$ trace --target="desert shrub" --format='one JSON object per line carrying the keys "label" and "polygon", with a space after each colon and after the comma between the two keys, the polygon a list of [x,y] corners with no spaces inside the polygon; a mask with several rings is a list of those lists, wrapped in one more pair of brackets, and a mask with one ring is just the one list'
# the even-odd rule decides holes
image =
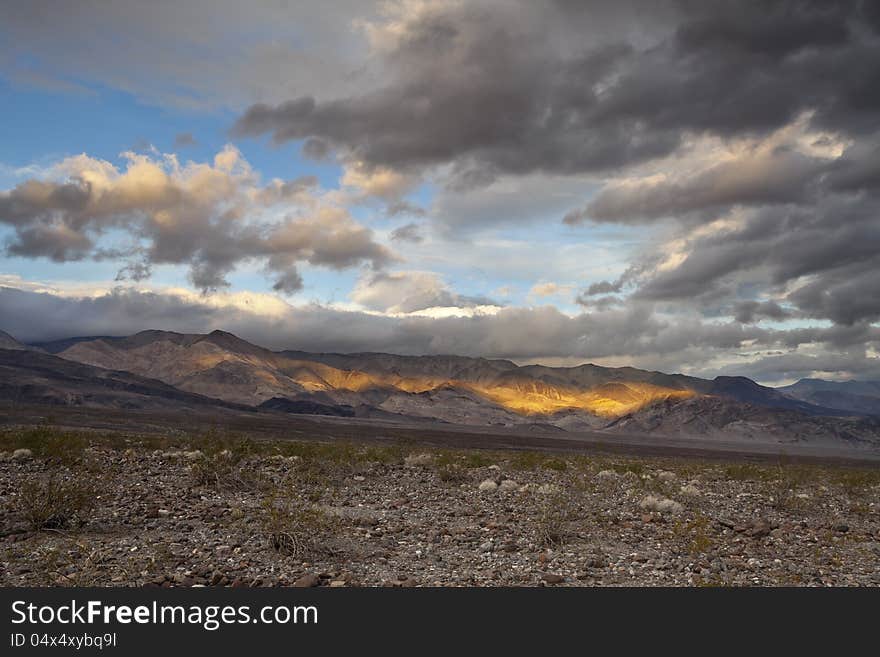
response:
{"label": "desert shrub", "polygon": [[608,468],[618,474],[622,475],[630,473],[640,476],[646,473],[646,468],[643,463],[635,462],[625,462],[621,463],[611,463]]}
{"label": "desert shrub", "polygon": [[190,467],[190,472],[193,483],[197,486],[204,486],[220,490],[247,490],[257,488],[263,483],[263,479],[249,457],[249,451],[245,449],[239,449],[231,450],[226,449],[219,451],[204,452],[193,461]]}
{"label": "desert shrub", "polygon": [[16,501],[17,509],[33,530],[52,529],[65,529],[84,523],[93,507],[95,496],[95,491],[84,473],[60,468],[28,479],[22,485]]}
{"label": "desert shrub", "polygon": [[572,538],[574,532],[571,524],[578,520],[581,514],[580,495],[576,489],[552,486],[548,488],[548,493],[539,493],[535,523],[536,541],[543,547],[557,547],[562,545]]}
{"label": "desert shrub", "polygon": [[489,466],[493,464],[496,460],[492,455],[479,452],[470,452],[462,455],[460,462],[462,466],[471,469]]}
{"label": "desert shrub", "polygon": [[511,469],[519,471],[532,471],[542,469],[546,469],[556,471],[562,471],[566,470],[568,466],[565,460],[558,458],[535,452],[518,452],[511,460],[510,465]]}
{"label": "desert shrub", "polygon": [[688,551],[695,556],[702,555],[710,551],[715,545],[715,541],[711,533],[711,524],[709,518],[702,514],[698,514],[693,518],[686,521],[676,521],[672,526],[672,532],[687,541]]}
{"label": "desert shrub", "polygon": [[510,469],[517,471],[530,471],[537,470],[540,466],[544,458],[543,456],[535,452],[519,452],[510,460]]}
{"label": "desert shrub", "polygon": [[460,484],[466,482],[469,478],[464,468],[455,464],[439,466],[436,471],[438,479],[445,484]]}
{"label": "desert shrub", "polygon": [[264,497],[262,508],[262,526],[268,542],[274,551],[287,555],[298,557],[320,554],[333,554],[337,552],[336,539],[340,524],[339,519],[329,514],[300,498],[290,494],[288,490],[282,488],[273,490]]}

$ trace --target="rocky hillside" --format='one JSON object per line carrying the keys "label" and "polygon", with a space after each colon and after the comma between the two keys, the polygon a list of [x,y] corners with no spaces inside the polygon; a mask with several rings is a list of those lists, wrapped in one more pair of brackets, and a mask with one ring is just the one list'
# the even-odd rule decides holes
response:
{"label": "rocky hillside", "polygon": [[610,431],[638,434],[713,437],[720,439],[836,446],[875,449],[880,448],[880,419],[868,417],[818,417],[783,408],[771,408],[733,401],[723,397],[702,396],[679,402],[670,400],[654,404],[617,419],[605,428]]}
{"label": "rocky hillside", "polygon": [[71,361],[48,354],[22,349],[0,349],[0,400],[17,404],[38,404],[45,405],[177,410],[184,411],[189,408],[212,408],[222,410],[234,409],[235,405],[181,390],[165,383],[126,372],[109,370]]}
{"label": "rocky hillside", "polygon": [[826,381],[818,379],[802,379],[796,383],[779,389],[783,393],[791,397],[808,403],[859,414],[880,415],[880,381]]}
{"label": "rocky hillside", "polygon": [[312,354],[294,351],[272,352],[219,330],[206,335],[189,335],[159,331],[145,331],[129,337],[85,339],[63,342],[57,352],[60,357],[110,369],[120,369],[157,379],[189,391],[238,403],[256,405],[278,397],[321,404],[368,405],[392,412],[457,421],[506,424],[575,413],[591,424],[618,418],[660,401],[680,401],[703,395],[719,396],[758,405],[819,412],[816,408],[745,379],[723,378],[708,380],[628,368],[606,368],[589,364],[571,368],[554,368],[535,365],[521,367],[509,361],[449,356],[410,357],[387,354]]}
{"label": "rocky hillside", "polygon": [[[268,350],[220,330],[207,334],[184,334],[152,330],[125,337],[76,338],[37,346],[41,351],[94,368],[124,372],[167,385],[170,390],[275,412],[496,427],[522,426],[566,431],[597,430],[622,433],[715,437],[721,439],[824,443],[874,447],[880,444],[880,429],[875,421],[859,418],[855,408],[842,409],[813,394],[801,399],[791,391],[769,388],[742,377],[718,377],[712,380],[629,368],[608,368],[590,364],[567,368],[536,365],[520,366],[510,361],[452,356],[403,356],[377,353],[331,354]],[[56,398],[71,394],[65,383]]]}
{"label": "rocky hillside", "polygon": [[7,333],[3,331],[0,331],[0,349],[21,350],[26,350],[28,347],[24,345]]}

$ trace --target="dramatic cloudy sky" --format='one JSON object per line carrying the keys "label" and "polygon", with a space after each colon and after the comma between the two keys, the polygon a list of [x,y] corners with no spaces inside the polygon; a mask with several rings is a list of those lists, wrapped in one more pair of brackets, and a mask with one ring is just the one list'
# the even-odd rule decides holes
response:
{"label": "dramatic cloudy sky", "polygon": [[302,2],[32,0],[0,3],[0,327],[27,342],[89,334],[125,334],[148,328],[201,332],[220,327],[270,347],[478,355],[527,362],[624,364],[703,375],[744,374],[772,384],[804,377],[880,379],[880,2],[812,2],[429,0]]}

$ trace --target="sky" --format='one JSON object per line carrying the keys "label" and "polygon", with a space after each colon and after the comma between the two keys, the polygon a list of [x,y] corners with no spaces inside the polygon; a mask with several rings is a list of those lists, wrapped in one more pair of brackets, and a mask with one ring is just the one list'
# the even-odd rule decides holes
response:
{"label": "sky", "polygon": [[29,0],[0,6],[0,328],[28,343],[81,335],[123,335],[149,328],[193,332],[224,329],[269,348],[465,355],[567,366],[588,362],[708,376],[741,375],[778,385],[806,377],[880,380],[880,2],[819,2],[431,0],[300,2]]}

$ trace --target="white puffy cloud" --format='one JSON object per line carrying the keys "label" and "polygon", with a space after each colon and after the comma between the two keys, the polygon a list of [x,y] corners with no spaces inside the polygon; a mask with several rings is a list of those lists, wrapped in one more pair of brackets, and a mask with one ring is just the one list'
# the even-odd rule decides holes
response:
{"label": "white puffy cloud", "polygon": [[7,246],[8,253],[28,257],[46,257],[59,262],[87,259],[128,259],[120,276],[143,280],[154,264],[188,265],[192,284],[205,291],[226,286],[226,275],[244,262],[262,262],[277,291],[291,293],[303,286],[296,264],[302,262],[338,269],[368,264],[377,269],[396,258],[389,249],[376,241],[371,230],[354,220],[338,194],[319,192],[313,176],[284,181],[276,179],[264,184],[238,150],[231,145],[218,152],[211,163],[179,162],[175,155],[124,154],[124,168],[84,155],[67,158],[51,167],[47,177],[27,179],[8,191],[0,191],[0,222],[9,225],[15,234]]}

